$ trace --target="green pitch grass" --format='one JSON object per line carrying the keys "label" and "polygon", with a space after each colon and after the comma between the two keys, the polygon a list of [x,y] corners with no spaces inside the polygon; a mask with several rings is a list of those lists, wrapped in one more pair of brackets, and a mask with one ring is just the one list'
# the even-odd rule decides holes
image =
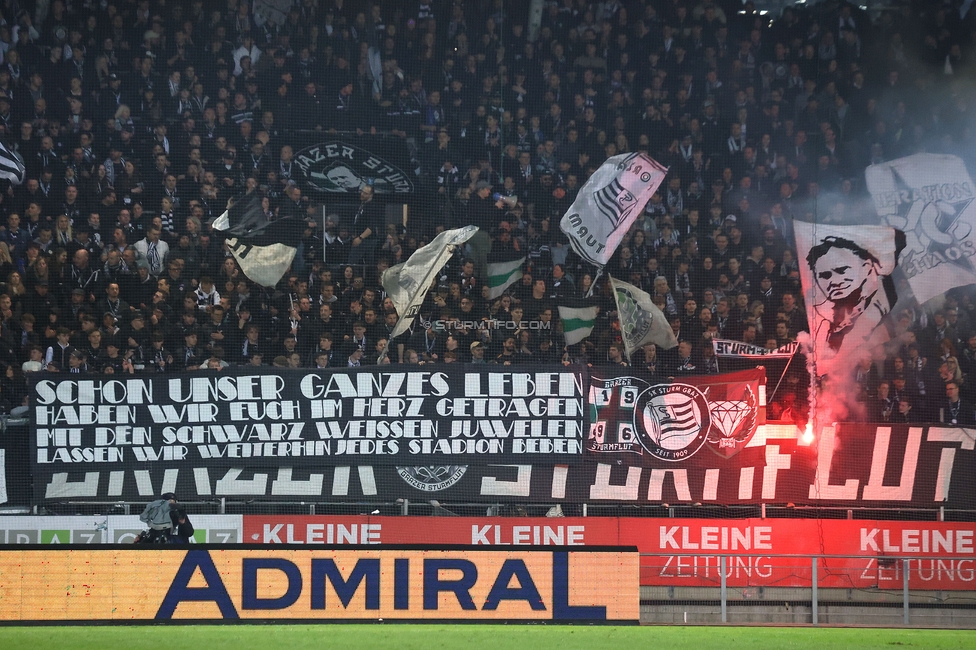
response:
{"label": "green pitch grass", "polygon": [[0,648],[40,650],[48,649],[99,650],[114,648],[121,650],[159,650],[167,647],[248,650],[289,650],[335,648],[418,650],[458,650],[462,648],[484,648],[488,650],[566,650],[577,648],[588,650],[665,647],[669,650],[714,648],[760,650],[779,648],[822,650],[829,648],[874,649],[910,648],[927,649],[976,649],[976,631],[899,629],[717,627],[676,627],[654,626],[641,627],[508,625],[386,625],[281,625],[116,627],[0,627]]}

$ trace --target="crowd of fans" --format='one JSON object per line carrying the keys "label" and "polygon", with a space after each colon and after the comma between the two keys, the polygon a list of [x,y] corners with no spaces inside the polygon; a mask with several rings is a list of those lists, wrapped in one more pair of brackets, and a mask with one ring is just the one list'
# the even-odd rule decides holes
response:
{"label": "crowd of fans", "polygon": [[[440,229],[474,223],[482,230],[446,269],[412,330],[389,346],[391,363],[530,363],[571,361],[622,366],[659,377],[720,371],[709,340],[718,336],[778,348],[807,328],[792,232],[793,218],[840,218],[863,202],[865,166],[923,150],[973,156],[972,85],[962,81],[973,53],[974,13],[960,1],[905,1],[873,18],[848,1],[830,0],[769,15],[737,0],[550,0],[534,23],[527,2],[296,0],[279,16],[263,2],[261,16],[244,0],[3,3],[0,27],[0,132],[27,165],[27,181],[0,191],[0,357],[6,365],[2,408],[23,402],[26,372],[164,372],[246,365],[318,368],[376,363],[398,318],[377,279],[382,270],[405,259]],[[680,345],[660,353],[652,344],[625,359],[608,283],[573,253],[557,224],[591,173],[611,155],[642,150],[669,168],[667,177],[617,251],[605,273],[643,287],[668,317]],[[969,420],[976,395],[976,304],[964,290],[933,315],[908,313],[903,335],[884,364],[852,361],[852,373],[872,419],[936,417],[934,403],[954,381]],[[388,223],[382,190],[368,179],[351,185],[348,203],[307,188],[293,156],[328,135],[350,133],[401,141],[411,152],[418,176],[407,222]],[[308,217],[308,227],[290,273],[272,290],[250,283],[210,224],[233,196],[260,191],[268,218]],[[602,307],[594,331],[581,345],[565,346],[557,306],[593,293]],[[795,364],[772,407],[775,417],[800,418],[807,380],[802,363]],[[526,258],[523,278],[499,299],[487,300],[487,263]]]}

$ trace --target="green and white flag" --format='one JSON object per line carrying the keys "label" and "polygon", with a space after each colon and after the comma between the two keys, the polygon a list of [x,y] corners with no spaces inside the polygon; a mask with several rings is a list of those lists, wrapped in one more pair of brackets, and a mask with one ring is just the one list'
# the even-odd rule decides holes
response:
{"label": "green and white flag", "polygon": [[677,340],[663,312],[654,304],[649,294],[630,284],[611,277],[620,325],[622,338],[628,358],[638,349],[649,343],[653,343],[662,349],[671,349],[677,345]]}
{"label": "green and white flag", "polygon": [[563,328],[564,339],[567,345],[575,345],[590,335],[594,327],[598,306],[573,307],[558,305],[559,315]]}
{"label": "green and white flag", "polygon": [[489,299],[494,299],[500,297],[505,291],[510,286],[522,277],[522,272],[521,270],[526,258],[524,257],[507,262],[488,263],[488,273]]}

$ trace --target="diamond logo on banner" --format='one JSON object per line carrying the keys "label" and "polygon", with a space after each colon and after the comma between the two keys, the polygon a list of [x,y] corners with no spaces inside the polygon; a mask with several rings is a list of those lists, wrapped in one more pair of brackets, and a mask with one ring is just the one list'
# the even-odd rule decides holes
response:
{"label": "diamond logo on banner", "polygon": [[[729,459],[743,449],[755,433],[757,429],[756,409],[757,405],[755,396],[748,384],[745,388],[744,399],[736,400],[709,400],[711,423],[707,441],[711,449],[721,456]],[[711,387],[704,392],[708,398]]]}

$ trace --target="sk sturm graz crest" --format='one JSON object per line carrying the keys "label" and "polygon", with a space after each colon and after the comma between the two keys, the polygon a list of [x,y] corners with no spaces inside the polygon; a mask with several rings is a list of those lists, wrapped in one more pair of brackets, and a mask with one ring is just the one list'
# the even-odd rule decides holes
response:
{"label": "sk sturm graz crest", "polygon": [[446,489],[458,482],[467,471],[467,465],[456,466],[452,465],[440,466],[396,467],[399,476],[409,485],[418,490],[426,492],[434,492]]}
{"label": "sk sturm graz crest", "polygon": [[711,424],[708,402],[700,390],[692,385],[676,384],[653,386],[639,395],[634,413],[634,426],[639,441],[652,456],[665,461],[679,461],[688,459],[700,450],[704,443]]}
{"label": "sk sturm graz crest", "polygon": [[626,221],[630,213],[637,206],[637,197],[623,186],[618,179],[614,178],[608,185],[593,194],[598,211],[609,220],[614,229],[623,221]]}
{"label": "sk sturm graz crest", "polygon": [[[722,457],[730,458],[743,449],[757,430],[757,398],[749,384],[725,384],[707,387],[705,393],[710,409],[711,425],[708,431],[707,440],[710,449]],[[725,399],[715,399],[720,392],[725,394]]]}
{"label": "sk sturm graz crest", "polygon": [[717,454],[727,459],[744,449],[766,418],[762,402],[765,369],[757,368],[736,373],[688,378],[685,383],[655,384],[631,375],[603,376],[599,372],[591,377],[589,393],[590,425],[585,451],[599,462],[616,461],[623,464],[644,464],[648,461],[680,462],[690,459],[707,444]]}
{"label": "sk sturm graz crest", "polygon": [[295,154],[295,162],[303,171],[306,183],[311,188],[320,192],[357,194],[365,185],[371,185],[376,194],[410,193],[414,190],[413,181],[405,170],[380,155],[363,148],[344,142],[335,141],[320,143],[306,148]]}

